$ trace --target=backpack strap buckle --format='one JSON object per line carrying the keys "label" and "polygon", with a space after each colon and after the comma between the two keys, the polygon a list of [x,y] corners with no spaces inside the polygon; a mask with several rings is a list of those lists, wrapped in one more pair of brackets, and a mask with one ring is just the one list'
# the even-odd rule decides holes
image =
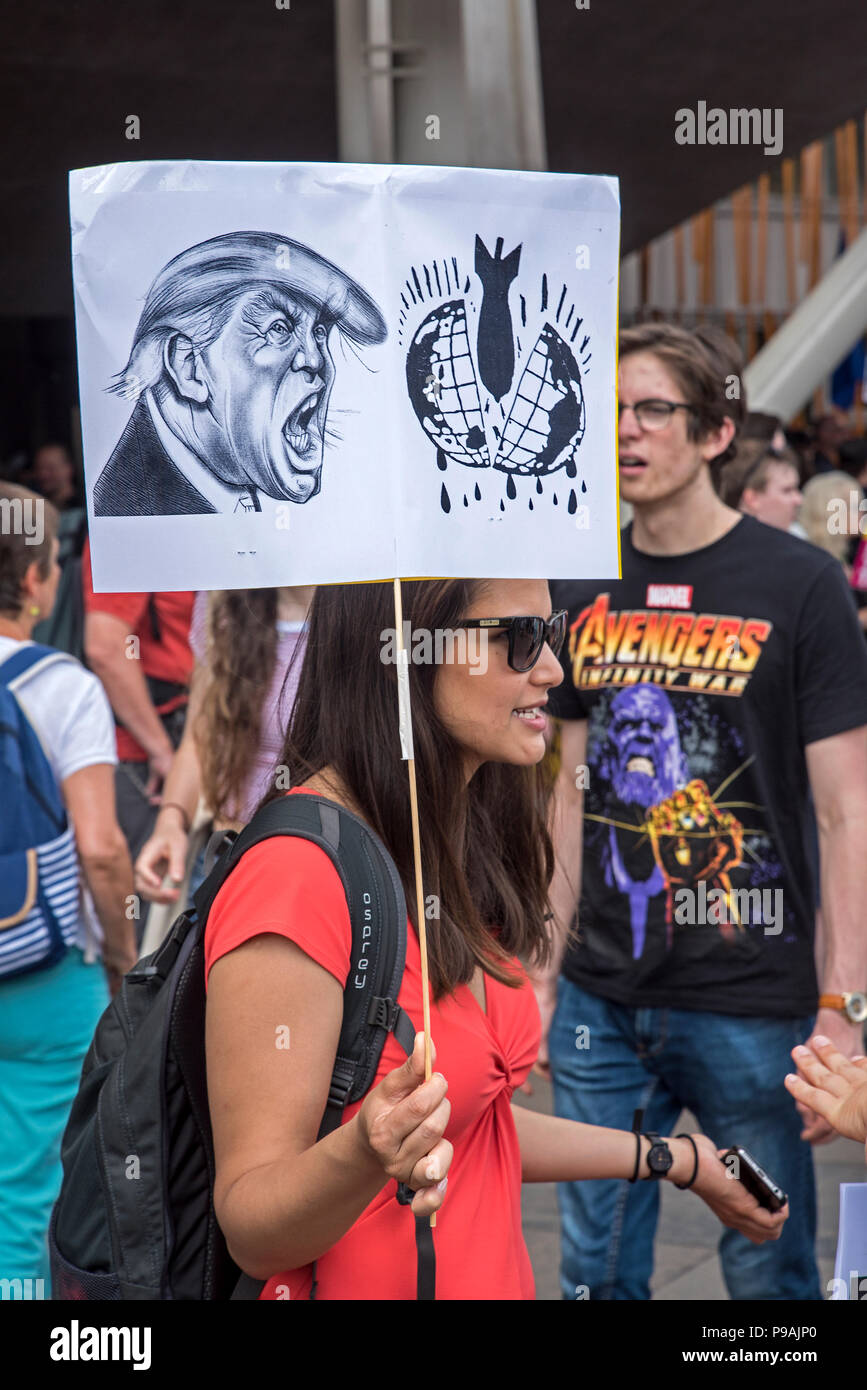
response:
{"label": "backpack strap buckle", "polygon": [[415,1027],[403,1008],[394,999],[375,996],[371,999],[366,1022],[371,1026],[383,1028],[393,1033],[396,1039],[408,1056],[412,1054],[415,1037]]}
{"label": "backpack strap buckle", "polygon": [[355,1067],[339,1060],[335,1066],[330,1085],[327,1106],[342,1112],[346,1105],[355,1079]]}
{"label": "backpack strap buckle", "polygon": [[339,1128],[342,1116],[355,1080],[355,1067],[353,1063],[338,1059],[335,1065],[331,1080],[328,1097],[319,1132],[318,1139],[322,1139]]}
{"label": "backpack strap buckle", "polygon": [[367,1016],[367,1025],[383,1028],[390,1032],[393,1030],[398,1012],[398,1005],[392,998],[372,997]]}

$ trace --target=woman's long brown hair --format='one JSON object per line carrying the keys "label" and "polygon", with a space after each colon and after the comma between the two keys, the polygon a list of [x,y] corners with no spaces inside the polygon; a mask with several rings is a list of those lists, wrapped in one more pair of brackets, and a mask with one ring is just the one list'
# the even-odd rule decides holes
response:
{"label": "woman's long brown hair", "polygon": [[[438,898],[439,915],[426,923],[430,972],[435,999],[470,981],[479,965],[501,982],[517,987],[521,982],[508,965],[511,956],[543,962],[550,952],[545,920],[553,854],[546,821],[547,790],[543,768],[487,763],[466,784],[461,749],[440,720],[433,701],[438,666],[418,664],[411,671],[414,741],[425,899]],[[382,660],[386,632],[394,627],[392,585],[382,583],[318,587],[311,609],[306,654],[282,759],[295,786],[329,766],[336,773],[363,817],[384,841],[400,873],[411,921],[417,929],[408,773],[400,754],[396,667]],[[481,589],[482,581],[406,581],[402,586],[404,621],[431,632],[456,628]],[[264,800],[282,794],[275,789]]]}
{"label": "woman's long brown hair", "polygon": [[237,819],[243,786],[261,737],[262,709],[275,669],[278,640],[276,625],[278,593],[274,588],[215,592],[208,599],[206,654],[208,679],[194,731],[201,771],[202,793],[209,809],[218,820]]}

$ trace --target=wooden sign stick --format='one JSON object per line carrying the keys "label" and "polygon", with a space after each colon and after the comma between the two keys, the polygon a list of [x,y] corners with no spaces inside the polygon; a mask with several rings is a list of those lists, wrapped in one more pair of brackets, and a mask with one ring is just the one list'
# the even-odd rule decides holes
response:
{"label": "wooden sign stick", "polygon": [[[404,647],[403,634],[401,579],[394,578],[394,606],[396,635],[399,715],[402,755],[408,766],[416,896],[416,907],[420,953],[423,1006],[424,1054],[425,1080],[430,1079],[432,1073],[428,968],[417,794],[412,732],[408,655]],[[436,1227],[436,1212],[430,1215],[430,1226]]]}

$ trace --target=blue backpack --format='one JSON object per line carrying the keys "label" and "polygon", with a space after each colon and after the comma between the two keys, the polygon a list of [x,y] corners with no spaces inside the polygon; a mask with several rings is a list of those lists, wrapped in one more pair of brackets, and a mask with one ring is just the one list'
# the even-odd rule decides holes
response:
{"label": "blue backpack", "polygon": [[19,687],[49,665],[71,660],[70,656],[32,643],[21,647],[0,665],[0,890],[0,979],[26,974],[56,964],[75,941],[80,911],[79,867],[73,830],[69,823],[58,783],[39,738],[17,698]]}

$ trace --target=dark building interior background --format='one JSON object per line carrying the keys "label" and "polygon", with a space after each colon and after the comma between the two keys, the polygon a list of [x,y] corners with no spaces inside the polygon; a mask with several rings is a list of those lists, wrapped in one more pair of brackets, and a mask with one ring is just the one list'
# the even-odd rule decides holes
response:
{"label": "dark building interior background", "polygon": [[[73,168],[142,159],[336,160],[338,155],[335,7],[329,0],[292,0],[279,8],[273,0],[151,0],[128,7],[111,0],[14,0],[0,11],[0,218],[0,462],[7,470],[45,440],[59,439],[79,450],[66,173]],[[702,99],[726,106],[784,107],[787,151],[797,152],[865,108],[865,0],[834,0],[833,21],[820,22],[813,0],[728,0],[725,5],[685,0],[650,6],[635,0],[590,0],[578,16],[570,0],[538,0],[537,12],[548,168],[620,176],[625,255],[769,168],[760,148],[742,145],[716,149],[677,147],[672,138],[672,112]],[[140,120],[139,139],[126,138],[131,114]]]}

